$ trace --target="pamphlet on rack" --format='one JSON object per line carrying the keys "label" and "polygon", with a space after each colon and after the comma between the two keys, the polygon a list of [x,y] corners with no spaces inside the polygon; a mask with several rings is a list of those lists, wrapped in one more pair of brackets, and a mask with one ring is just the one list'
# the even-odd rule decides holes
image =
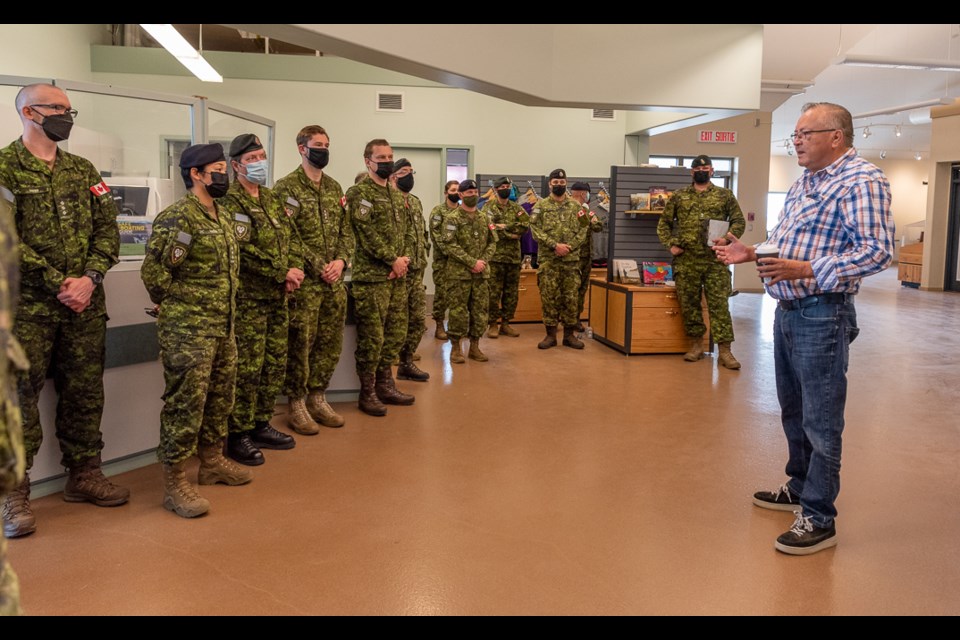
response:
{"label": "pamphlet on rack", "polygon": [[145,216],[118,216],[117,220],[120,236],[120,260],[139,260],[144,257],[146,245],[152,231],[152,218]]}

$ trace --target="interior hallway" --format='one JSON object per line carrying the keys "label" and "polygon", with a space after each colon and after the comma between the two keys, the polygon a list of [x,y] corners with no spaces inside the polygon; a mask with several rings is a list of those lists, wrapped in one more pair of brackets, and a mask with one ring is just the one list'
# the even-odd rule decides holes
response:
{"label": "interior hallway", "polygon": [[867,281],[857,302],[861,334],[852,347],[837,547],[809,557],[789,557],[773,550],[774,538],[788,528],[794,516],[752,507],[751,492],[781,485],[786,448],[779,422],[772,361],[772,300],[746,292],[731,300],[742,371],[717,370],[715,358],[688,364],[679,355],[626,357],[592,340],[583,353],[566,348],[538,351],[543,325],[519,325],[521,337],[482,341],[491,363],[446,364],[448,350],[426,333],[419,365],[433,376],[428,384],[400,381],[401,390],[417,393],[414,407],[391,407],[386,419],[361,415],[353,402],[336,406],[348,419],[345,428],[301,438],[293,451],[264,451],[268,460],[247,487],[203,487],[213,506],[208,516],[186,521],[161,508],[160,468],[155,464],[117,477],[134,491],[130,504],[114,509],[64,503],[60,493],[34,501],[38,533],[9,543],[11,560],[21,579],[24,609],[34,615],[185,614],[960,614],[960,560],[956,543],[960,520],[960,396],[957,391],[960,295],[900,288],[895,267]]}

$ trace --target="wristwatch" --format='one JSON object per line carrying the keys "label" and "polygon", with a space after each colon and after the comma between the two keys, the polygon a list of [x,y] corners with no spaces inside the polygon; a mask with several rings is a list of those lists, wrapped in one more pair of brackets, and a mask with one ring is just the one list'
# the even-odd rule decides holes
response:
{"label": "wristwatch", "polygon": [[103,281],[103,275],[95,270],[87,270],[84,272],[84,276],[89,277],[92,281],[95,286],[100,285]]}

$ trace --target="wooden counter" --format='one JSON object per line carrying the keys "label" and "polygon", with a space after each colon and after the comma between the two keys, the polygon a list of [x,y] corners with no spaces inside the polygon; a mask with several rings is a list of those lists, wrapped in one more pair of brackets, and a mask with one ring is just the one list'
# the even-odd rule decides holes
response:
{"label": "wooden counter", "polygon": [[[512,321],[516,323],[531,322],[542,322],[542,305],[537,280],[537,269],[521,269],[518,304],[516,312]],[[589,311],[591,303],[591,291],[588,287],[584,303],[584,311],[580,319],[586,321],[589,317]],[[591,277],[606,277],[606,268],[591,269]]]}

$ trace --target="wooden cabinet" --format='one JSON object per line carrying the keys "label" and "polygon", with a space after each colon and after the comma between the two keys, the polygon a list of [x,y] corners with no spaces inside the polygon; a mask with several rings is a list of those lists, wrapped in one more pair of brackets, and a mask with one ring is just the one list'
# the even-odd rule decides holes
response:
{"label": "wooden cabinet", "polygon": [[[590,292],[592,299],[590,321],[594,338],[627,354],[658,353],[685,353],[689,346],[676,293],[674,289],[661,286],[645,286],[610,283],[600,278],[593,278],[590,284]],[[708,315],[704,304],[704,318],[708,325],[708,332],[704,339],[705,350],[710,348]]]}
{"label": "wooden cabinet", "polygon": [[918,288],[920,284],[922,272],[922,264],[923,242],[907,245],[900,248],[898,271],[898,278],[903,286]]}
{"label": "wooden cabinet", "polygon": [[[540,293],[537,282],[537,269],[521,269],[517,311],[512,322],[542,322],[542,307]],[[580,319],[586,321],[589,317],[589,312],[591,304],[591,290],[588,288],[584,304],[584,311]],[[606,268],[591,269],[591,277],[605,277]]]}

